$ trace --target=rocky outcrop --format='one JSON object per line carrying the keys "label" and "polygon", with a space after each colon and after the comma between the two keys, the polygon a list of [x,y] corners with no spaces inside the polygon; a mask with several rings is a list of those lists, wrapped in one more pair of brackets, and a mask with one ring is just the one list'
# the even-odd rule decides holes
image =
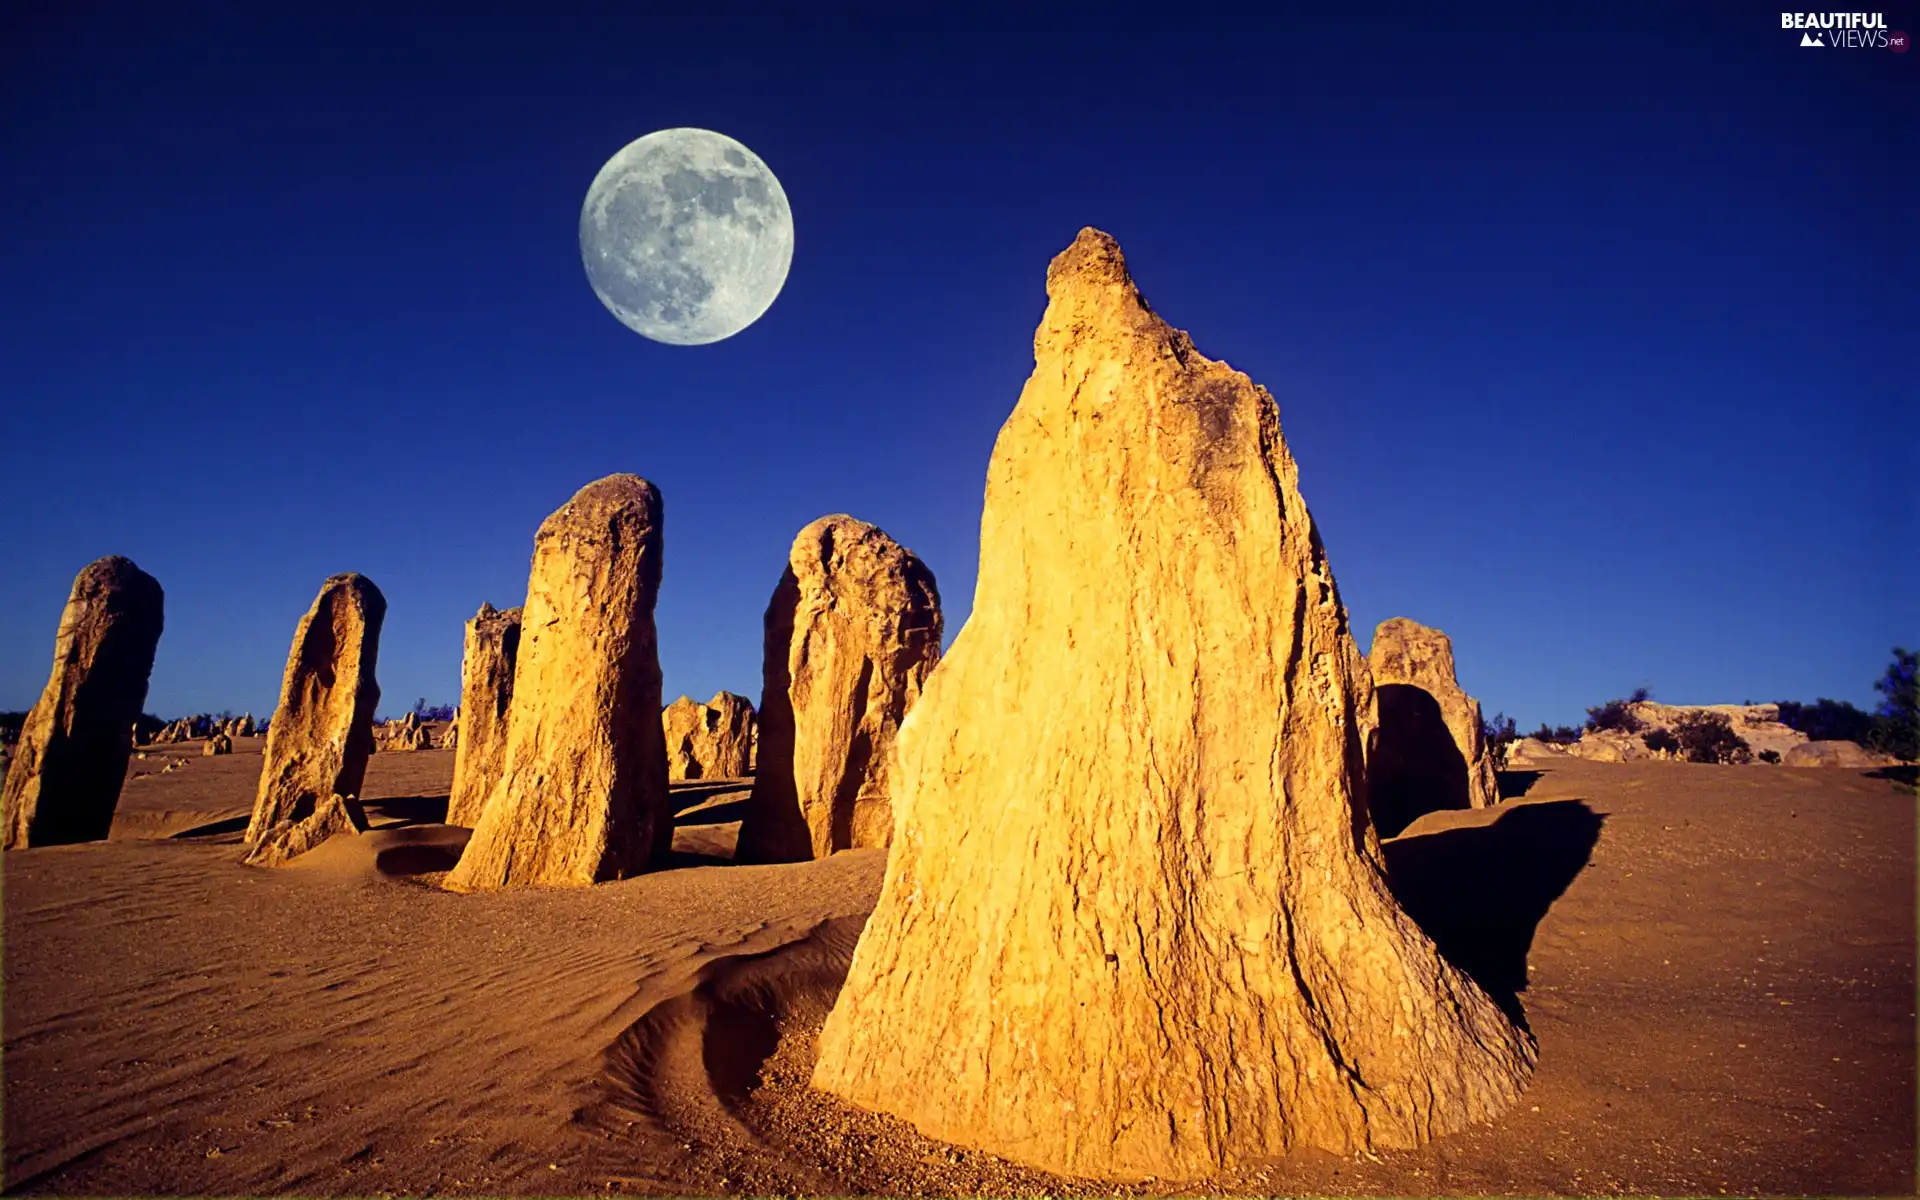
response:
{"label": "rocky outcrop", "polygon": [[672,832],[660,711],[661,680],[653,613],[661,576],[663,502],[655,486],[633,475],[615,475],[588,485],[542,524],[537,535],[514,677],[502,774],[446,887],[464,892],[522,885],[583,885],[637,874],[670,849]]}
{"label": "rocky outcrop", "polygon": [[1508,750],[1507,765],[1516,767],[1563,761],[1568,757],[1563,747],[1534,738],[1521,738],[1514,742]]}
{"label": "rocky outcrop", "polygon": [[1535,1056],[1531,1039],[1440,953],[1392,898],[1367,810],[1364,768],[1373,710],[1369,671],[1356,646],[1269,395],[1157,318],[1135,290],[1112,239],[1088,229],[1052,265],[1033,374],[996,442],[988,472],[973,613],[897,735],[891,784],[897,822],[881,894],[819,1041],[814,1086],[909,1121],[925,1134],[1059,1172],[1128,1180],[1189,1178],[1298,1147],[1345,1153],[1415,1145],[1501,1113],[1519,1094]]}
{"label": "rocky outcrop", "polygon": [[1671,705],[1650,701],[1628,704],[1627,711],[1641,724],[1634,736],[1643,739],[1646,732],[1657,729],[1674,731],[1693,714],[1713,713],[1726,717],[1735,734],[1747,743],[1754,755],[1769,750],[1783,756],[1807,740],[1806,735],[1780,722],[1778,704],[1736,705]]}
{"label": "rocky outcrop", "polygon": [[1825,741],[1809,741],[1790,747],[1782,758],[1782,765],[1792,767],[1871,768],[1894,765],[1899,761],[1891,756],[1864,748],[1852,741],[1829,740]]}
{"label": "rocky outcrop", "polygon": [[378,749],[399,752],[418,751],[432,748],[432,741],[428,730],[422,725],[417,714],[411,712],[404,717],[387,722],[377,736]]}
{"label": "rocky outcrop", "polygon": [[1379,726],[1368,769],[1371,812],[1381,836],[1393,836],[1420,815],[1434,810],[1489,807],[1499,801],[1494,765],[1485,744],[1479,704],[1459,687],[1451,642],[1447,635],[1406,618],[1391,618],[1377,626],[1368,659],[1378,702]]}
{"label": "rocky outcrop", "polygon": [[356,800],[335,795],[317,803],[312,812],[298,821],[281,820],[265,832],[251,847],[244,860],[247,865],[270,867],[280,866],[315,848],[335,836],[357,836],[368,829],[368,822],[362,808]]}
{"label": "rocky outcrop", "polygon": [[113,556],[91,562],[76,575],[57,630],[51,674],[39,699],[26,716],[17,744],[12,749],[3,787],[4,845],[7,850],[105,839],[111,826],[133,746],[129,731],[141,713],[164,620],[164,594],[158,582],[126,558]]}
{"label": "rocky outcrop", "polygon": [[1578,740],[1563,747],[1567,756],[1595,762],[1618,763],[1652,760],[1658,756],[1644,744],[1638,735],[1599,734],[1589,731]]}
{"label": "rocky outcrop", "polygon": [[737,854],[744,861],[789,861],[824,857],[839,849],[887,846],[894,830],[888,778],[893,737],[939,661],[943,623],[935,577],[918,558],[879,529],[846,515],[819,518],[800,531],[766,614],[759,760]]}
{"label": "rocky outcrop", "polygon": [[355,573],[330,577],[296,628],[277,708],[270,721],[258,793],[245,841],[255,845],[281,822],[297,827],[334,795],[351,798],[360,795],[367,760],[373,749],[373,715],[380,693],[375,673],[380,632],[386,609],[384,597],[372,581]]}
{"label": "rocky outcrop", "polygon": [[229,755],[233,753],[233,741],[225,732],[214,734],[207,739],[202,750],[202,756],[214,756]]}
{"label": "rocky outcrop", "polygon": [[672,781],[738,778],[750,773],[755,725],[755,709],[745,697],[722,690],[706,705],[682,696],[662,712],[669,776]]}
{"label": "rocky outcrop", "polygon": [[521,637],[522,610],[516,607],[501,611],[484,602],[475,617],[466,622],[458,735],[450,728],[456,755],[447,823],[470,828],[476,826],[488,799],[501,776],[506,746],[506,727],[514,686],[515,662]]}

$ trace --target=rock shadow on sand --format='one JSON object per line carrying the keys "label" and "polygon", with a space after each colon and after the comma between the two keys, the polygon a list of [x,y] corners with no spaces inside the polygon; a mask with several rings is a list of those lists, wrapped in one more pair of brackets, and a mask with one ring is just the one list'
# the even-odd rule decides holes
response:
{"label": "rock shadow on sand", "polygon": [[1605,817],[1578,799],[1512,805],[1489,824],[1414,834],[1383,843],[1390,885],[1398,902],[1416,920],[1449,961],[1472,977],[1515,1021],[1525,1024],[1518,995],[1527,988],[1528,959],[1535,930],[1550,908],[1585,867],[1599,838]]}

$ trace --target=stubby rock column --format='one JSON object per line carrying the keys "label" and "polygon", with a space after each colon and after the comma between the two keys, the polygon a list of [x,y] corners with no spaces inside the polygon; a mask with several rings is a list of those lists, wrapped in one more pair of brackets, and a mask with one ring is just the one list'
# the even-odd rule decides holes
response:
{"label": "stubby rock column", "polygon": [[801,530],[791,547],[789,563],[766,611],[759,758],[737,856],[743,861],[788,861],[824,857],[839,849],[888,846],[894,828],[888,777],[892,740],[940,659],[942,620],[937,584],[924,563],[878,528],[846,515],[819,518]]}
{"label": "stubby rock column", "polygon": [[653,613],[661,579],[663,506],[658,488],[634,475],[615,475],[587,485],[539,527],[516,659],[502,773],[446,886],[463,892],[529,885],[584,885],[638,874],[670,849],[672,830],[660,709],[661,678]]}
{"label": "stubby rock column", "polygon": [[1392,898],[1366,809],[1364,758],[1372,712],[1371,686],[1269,395],[1238,372],[1205,358],[1145,305],[1110,237],[1088,229],[1051,266],[1034,370],[989,463],[973,612],[897,737],[893,786],[898,821],[881,894],[820,1039],[813,1084],[863,1107],[895,1114],[929,1135],[1063,1173],[1119,1179],[1186,1179],[1302,1146],[1346,1152],[1412,1146],[1500,1113],[1519,1095],[1535,1054],[1531,1041],[1480,988],[1451,966]]}
{"label": "stubby rock column", "polygon": [[1497,779],[1482,727],[1480,705],[1458,685],[1451,642],[1447,635],[1406,618],[1391,618],[1377,626],[1369,655],[1379,714],[1379,727],[1368,768],[1375,826],[1382,836],[1396,835],[1411,821],[1431,810],[1488,807],[1498,802]]}
{"label": "stubby rock column", "polygon": [[736,778],[749,774],[756,717],[753,705],[745,697],[722,690],[704,705],[683,695],[662,712],[670,781]]}
{"label": "stubby rock column", "polygon": [[141,714],[164,621],[164,594],[158,582],[125,557],[109,556],[87,565],[75,578],[57,630],[52,671],[44,691],[27,716],[4,779],[4,848],[13,849],[105,839],[109,834],[132,747],[131,729]]}

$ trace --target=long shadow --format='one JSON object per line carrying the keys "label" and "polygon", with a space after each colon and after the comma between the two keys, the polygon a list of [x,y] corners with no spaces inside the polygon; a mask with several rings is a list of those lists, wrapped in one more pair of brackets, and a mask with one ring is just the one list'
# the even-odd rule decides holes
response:
{"label": "long shadow", "polygon": [[675,826],[712,825],[745,820],[750,801],[744,797],[738,800],[720,804],[696,811],[682,810],[675,819]]}
{"label": "long shadow", "polygon": [[1516,805],[1488,825],[1412,835],[1383,844],[1391,889],[1403,908],[1417,921],[1449,961],[1472,977],[1514,1020],[1525,1023],[1518,995],[1527,987],[1527,960],[1535,930],[1552,905],[1588,863],[1605,819],[1582,801],[1571,799]]}
{"label": "long shadow", "polygon": [[1499,799],[1504,801],[1524,796],[1547,772],[1536,770],[1501,770],[1496,772],[1496,777]]}
{"label": "long shadow", "polygon": [[669,794],[670,805],[677,814],[706,801],[716,795],[729,792],[743,792],[752,789],[751,777],[744,779],[708,781],[692,781],[670,785]]}
{"label": "long shadow", "polygon": [[1895,765],[1876,769],[1865,772],[1867,778],[1891,780],[1896,786],[1897,790],[1913,793],[1920,789],[1920,766],[1912,765]]}
{"label": "long shadow", "polygon": [[194,827],[171,835],[172,840],[193,839],[244,833],[250,822],[250,816],[238,816]]}
{"label": "long shadow", "polygon": [[1470,805],[1467,763],[1453,739],[1437,700],[1421,687],[1389,683],[1376,688],[1379,721],[1373,752],[1368,764],[1369,807],[1377,832],[1383,837],[1393,836],[1426,812],[1444,809],[1467,809]]}
{"label": "long shadow", "polygon": [[382,828],[399,828],[423,824],[445,824],[450,796],[436,796],[382,797],[362,802],[370,818],[378,817],[395,823]]}

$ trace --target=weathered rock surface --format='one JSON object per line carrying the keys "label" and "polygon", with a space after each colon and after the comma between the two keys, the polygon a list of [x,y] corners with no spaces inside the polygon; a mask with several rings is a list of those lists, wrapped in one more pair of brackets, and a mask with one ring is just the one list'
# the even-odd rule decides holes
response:
{"label": "weathered rock surface", "polygon": [[634,475],[614,475],[586,486],[541,525],[536,541],[514,678],[502,774],[446,887],[469,891],[524,885],[583,885],[635,875],[666,855],[672,834],[660,709],[661,679],[653,614],[661,577],[663,510],[659,491]]}
{"label": "weathered rock surface", "polygon": [[522,630],[522,610],[516,607],[501,611],[484,602],[474,618],[466,623],[462,675],[462,689],[457,725],[447,731],[456,754],[447,823],[473,829],[501,775],[504,762],[508,713],[513,694],[515,663]]}
{"label": "weathered rock surface", "polygon": [[1431,810],[1489,807],[1499,800],[1495,769],[1485,743],[1479,704],[1458,685],[1450,637],[1406,618],[1391,618],[1377,626],[1369,655],[1379,714],[1379,726],[1368,768],[1370,805],[1375,825],[1383,837],[1399,833],[1410,821]]}
{"label": "weathered rock surface", "polygon": [[88,564],[75,578],[57,630],[51,674],[40,697],[26,717],[6,771],[3,792],[6,850],[105,839],[111,826],[132,749],[131,728],[141,714],[164,617],[164,595],[158,582],[125,557],[111,556]]}
{"label": "weathered rock surface", "polygon": [[1782,765],[1793,767],[1868,768],[1895,765],[1898,760],[1889,755],[1866,749],[1854,742],[1841,740],[1806,741],[1789,748],[1782,758]]}
{"label": "weathered rock surface", "polygon": [[210,736],[203,745],[202,756],[213,756],[228,755],[233,752],[233,741],[226,733],[222,732]]}
{"label": "weathered rock surface", "polygon": [[335,795],[317,803],[312,812],[297,822],[288,820],[279,821],[252,845],[244,860],[247,865],[267,867],[279,866],[317,847],[334,836],[356,836],[368,830],[368,823],[362,807],[356,800]]}
{"label": "weathered rock surface", "polygon": [[1565,746],[1564,751],[1568,756],[1589,761],[1616,763],[1652,760],[1658,756],[1646,747],[1639,735],[1620,735],[1588,731],[1577,741]]}
{"label": "weathered rock surface", "polygon": [[820,1040],[813,1084],[861,1106],[901,1116],[929,1135],[1068,1174],[1170,1181],[1306,1146],[1342,1153],[1414,1145],[1498,1114],[1518,1096],[1535,1055],[1531,1039],[1440,953],[1392,899],[1366,806],[1364,766],[1373,708],[1369,670],[1355,645],[1270,396],[1157,318],[1136,292],[1112,239],[1088,229],[1052,264],[1033,373],[996,443],[988,475],[973,613],[898,734],[892,783],[898,821],[881,894]]}
{"label": "weathered rock surface", "polygon": [[662,712],[669,776],[672,781],[745,777],[750,772],[756,718],[753,706],[745,697],[722,690],[707,705],[682,696]]}
{"label": "weathered rock surface", "polygon": [[1512,744],[1508,753],[1508,765],[1520,766],[1564,760],[1568,756],[1562,747],[1534,738],[1520,738]]}
{"label": "weathered rock surface", "polygon": [[759,761],[737,854],[746,861],[789,861],[824,857],[839,849],[887,846],[894,830],[888,779],[893,737],[940,659],[942,620],[936,580],[923,563],[880,529],[843,514],[817,519],[799,532],[766,614]]}
{"label": "weathered rock surface", "polygon": [[379,636],[386,609],[384,597],[372,581],[356,573],[329,577],[295,631],[278,704],[270,722],[258,793],[245,840],[254,845],[280,822],[297,826],[332,796],[358,797],[368,758],[373,749],[373,716],[380,694],[376,676]]}
{"label": "weathered rock surface", "polygon": [[459,728],[458,721],[448,723],[441,736],[440,749],[453,750],[457,749],[459,742]]}

